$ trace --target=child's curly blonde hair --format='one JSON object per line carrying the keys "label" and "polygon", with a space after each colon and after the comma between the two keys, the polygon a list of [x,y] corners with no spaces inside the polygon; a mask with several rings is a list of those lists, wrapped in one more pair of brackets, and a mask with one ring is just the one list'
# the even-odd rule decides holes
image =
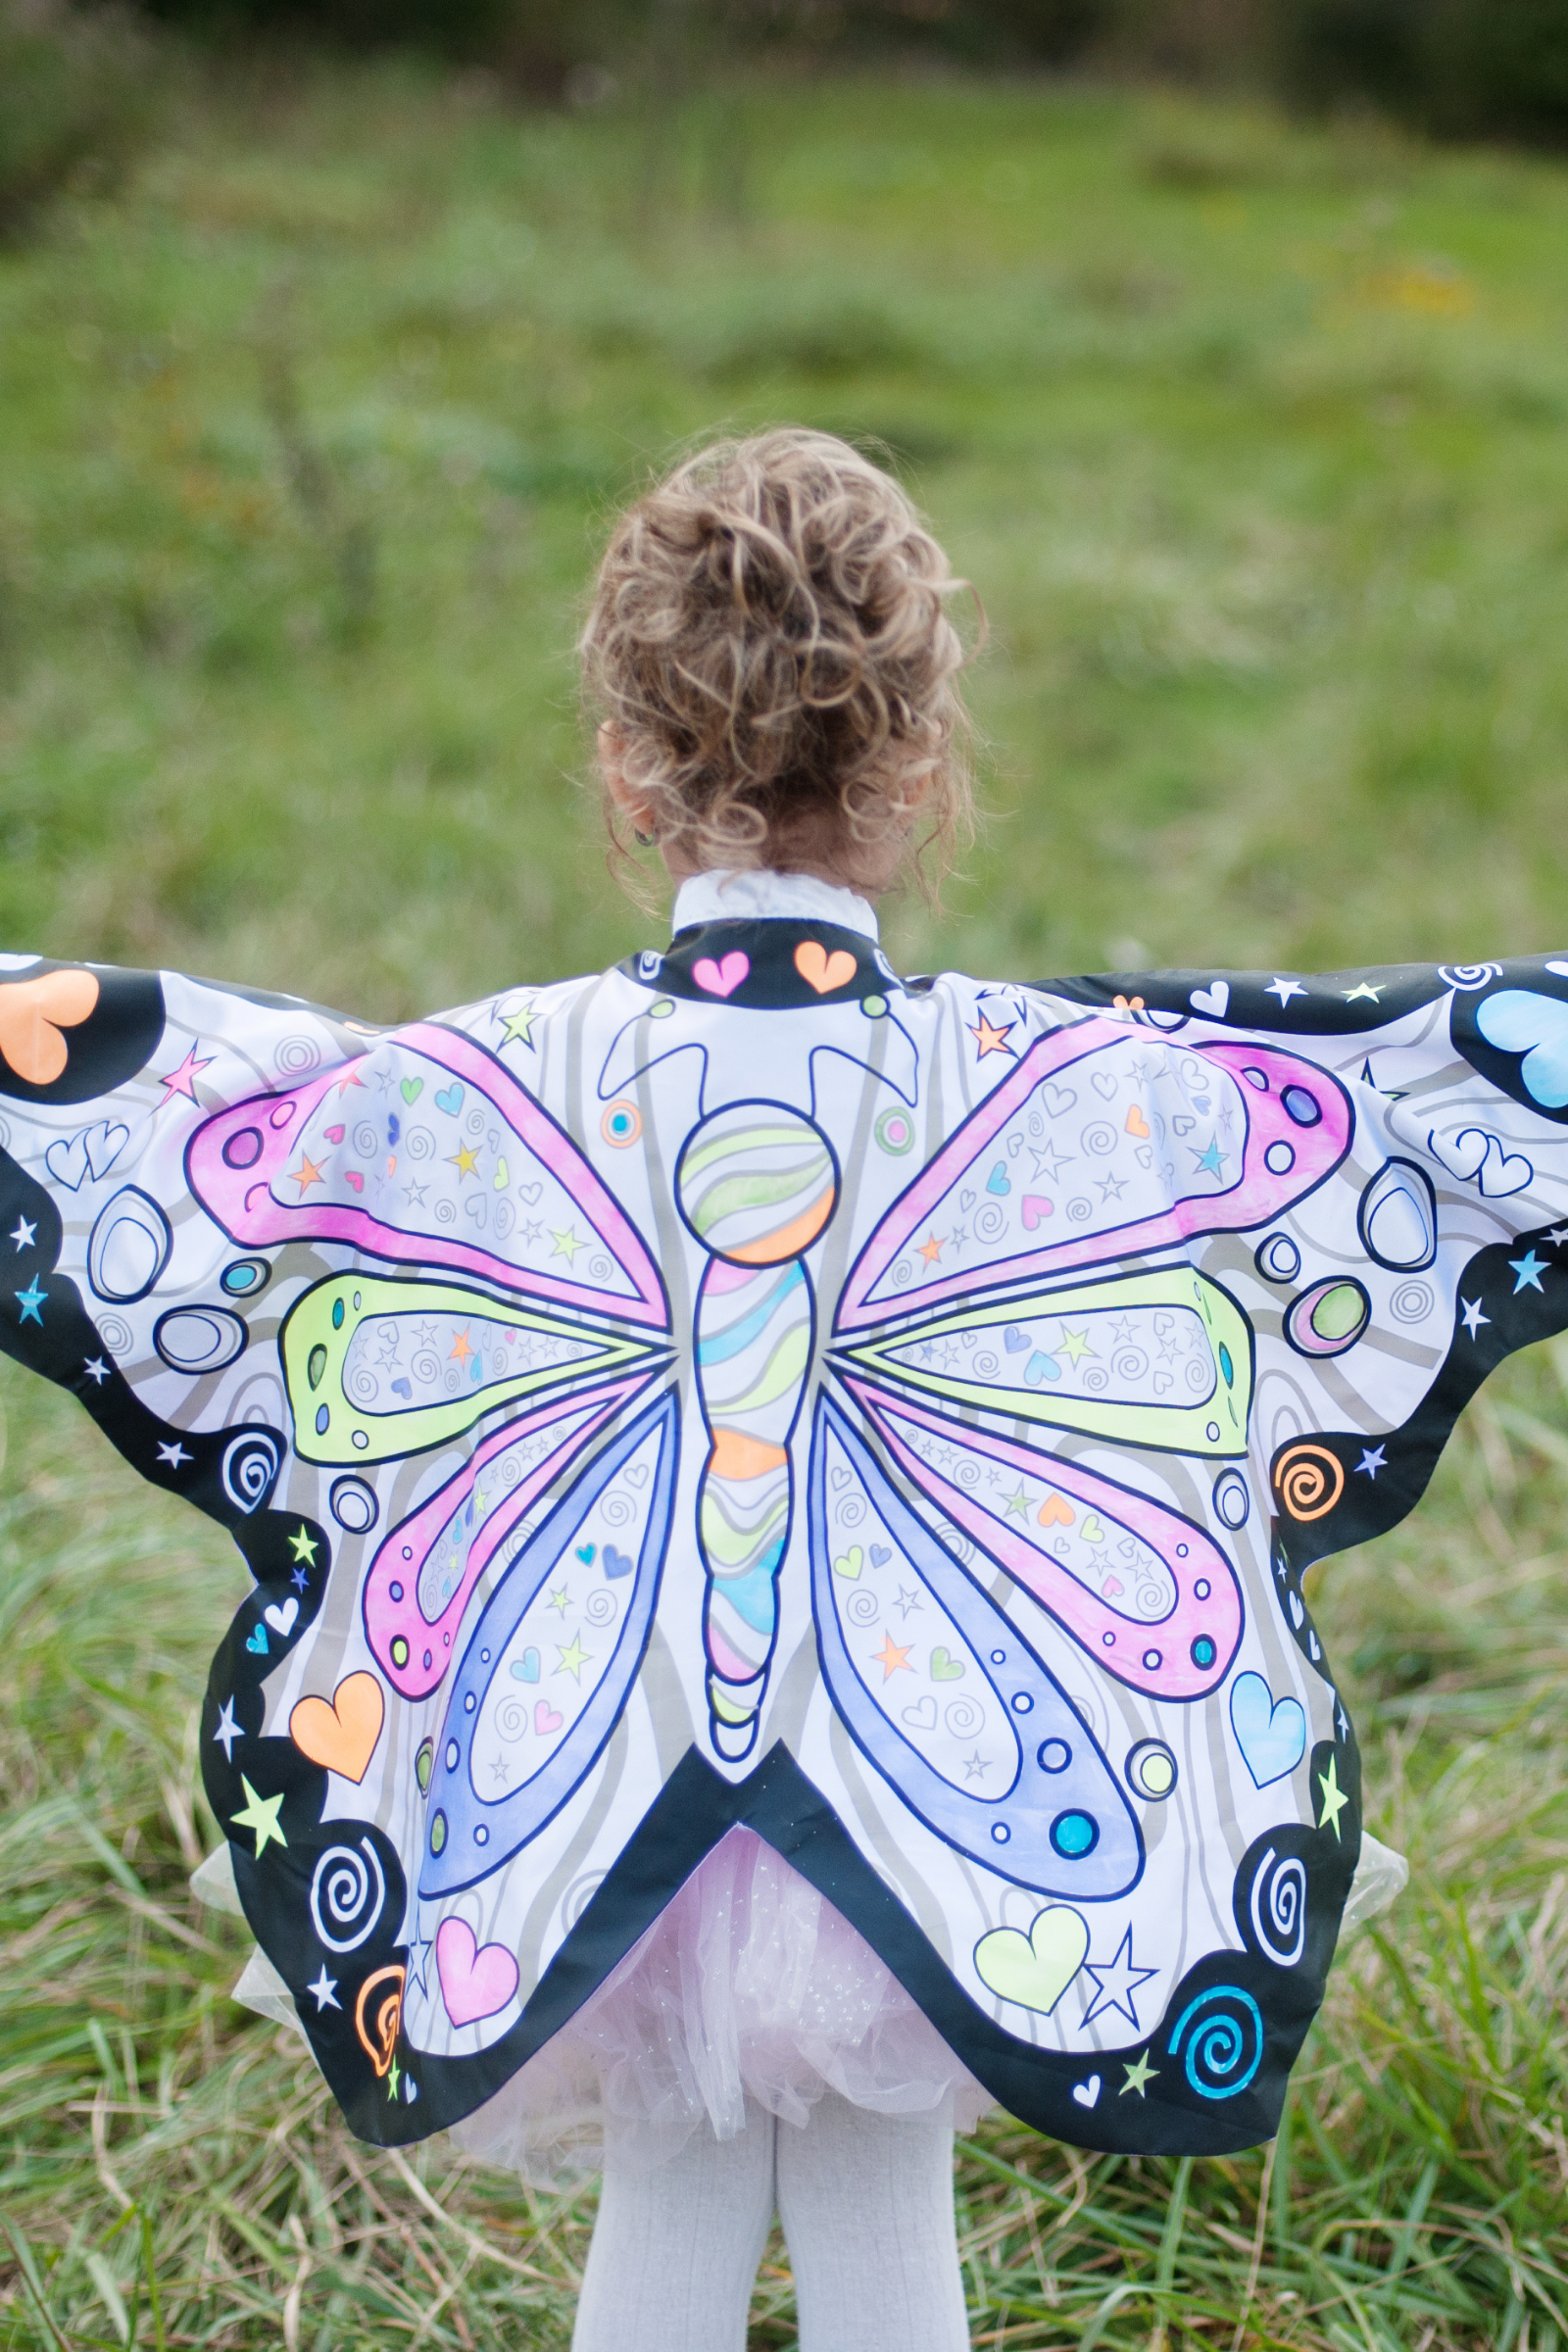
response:
{"label": "child's curly blonde hair", "polygon": [[[861,453],[832,435],[797,427],[706,445],[644,494],[618,518],[604,556],[580,647],[588,710],[607,727],[615,761],[660,843],[689,868],[831,866],[845,881],[883,884],[905,852],[945,868],[974,830],[967,721],[956,679],[966,655],[945,604],[961,582],[899,483]],[[620,811],[607,793],[607,816],[616,851],[624,854]]]}

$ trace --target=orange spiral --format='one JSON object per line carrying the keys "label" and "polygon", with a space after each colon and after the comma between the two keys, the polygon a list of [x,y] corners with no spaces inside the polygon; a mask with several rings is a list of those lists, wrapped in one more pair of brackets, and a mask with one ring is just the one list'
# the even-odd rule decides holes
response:
{"label": "orange spiral", "polygon": [[400,2024],[406,1970],[400,1966],[387,1966],[373,1973],[362,1985],[355,2005],[355,2026],[361,2043],[370,2057],[376,2077],[384,2077],[390,2069]]}
{"label": "orange spiral", "polygon": [[1328,1514],[1341,1498],[1345,1484],[1345,1470],[1337,1455],[1325,1446],[1304,1443],[1290,1446],[1274,1464],[1273,1483],[1288,1515],[1299,1524],[1314,1521]]}

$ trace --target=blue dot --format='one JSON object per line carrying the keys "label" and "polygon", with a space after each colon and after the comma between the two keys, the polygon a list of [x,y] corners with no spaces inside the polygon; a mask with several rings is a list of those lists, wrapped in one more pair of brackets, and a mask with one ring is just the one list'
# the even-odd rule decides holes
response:
{"label": "blue dot", "polygon": [[1206,1635],[1196,1638],[1191,1646],[1191,1655],[1195,1664],[1201,1669],[1206,1669],[1213,1664],[1216,1654],[1215,1642]]}
{"label": "blue dot", "polygon": [[1010,1839],[1010,1830],[1006,1824],[999,1822],[992,1826],[991,1834],[994,1841],[1003,1845]]}
{"label": "blue dot", "polygon": [[1081,1811],[1068,1811],[1057,1816],[1051,1826],[1050,1836],[1052,1844],[1058,1854],[1068,1859],[1079,1859],[1091,1852],[1099,1840],[1099,1827],[1093,1818]]}
{"label": "blue dot", "polygon": [[1066,1769],[1071,1761],[1071,1750],[1067,1743],[1057,1738],[1043,1742],[1038,1751],[1038,1761],[1042,1770],[1051,1774],[1058,1774]]}
{"label": "blue dot", "polygon": [[331,1319],[333,1330],[340,1330],[343,1325],[345,1312],[343,1299],[339,1298],[332,1302]]}
{"label": "blue dot", "polygon": [[1145,1669],[1152,1672],[1157,1670],[1162,1662],[1162,1656],[1160,1651],[1152,1648],[1144,1653],[1143,1662]]}
{"label": "blue dot", "polygon": [[1221,1342],[1218,1351],[1218,1358],[1222,1376],[1227,1387],[1234,1386],[1235,1375],[1233,1358],[1227,1346]]}
{"label": "blue dot", "polygon": [[991,1654],[992,1662],[999,1665],[1005,1662],[1006,1654],[1004,1650],[994,1649]]}
{"label": "blue dot", "polygon": [[315,1420],[315,1426],[316,1434],[319,1436],[325,1433],[329,1424],[329,1411],[327,1406],[323,1404],[318,1408]]}
{"label": "blue dot", "polygon": [[1309,1128],[1320,1123],[1323,1113],[1317,1099],[1302,1087],[1291,1084],[1283,1090],[1281,1099],[1288,1115],[1298,1127]]}
{"label": "blue dot", "polygon": [[389,1597],[395,1603],[400,1603],[404,1597],[404,1587],[399,1583],[394,1582],[389,1587]]}
{"label": "blue dot", "polygon": [[464,1703],[466,1712],[473,1713],[475,1705],[475,1695],[471,1690],[466,1694]]}
{"label": "blue dot", "polygon": [[446,1747],[444,1758],[445,1767],[450,1772],[456,1770],[460,1759],[460,1750],[458,1744],[455,1740],[449,1740]]}
{"label": "blue dot", "polygon": [[1010,1703],[1014,1711],[1021,1715],[1026,1714],[1031,1711],[1034,1702],[1032,1696],[1027,1692],[1018,1692],[1013,1695]]}
{"label": "blue dot", "polygon": [[475,1843],[482,1846],[488,1842],[489,1834],[488,1827],[481,1823],[475,1829],[473,1834]]}

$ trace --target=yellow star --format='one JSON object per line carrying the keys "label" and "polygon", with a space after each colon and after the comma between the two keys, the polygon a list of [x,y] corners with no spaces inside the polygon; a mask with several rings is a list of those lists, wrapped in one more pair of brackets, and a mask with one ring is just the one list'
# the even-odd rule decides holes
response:
{"label": "yellow star", "polygon": [[1318,1829],[1332,1825],[1337,1840],[1341,1838],[1339,1815],[1350,1801],[1348,1793],[1339,1788],[1337,1780],[1337,1759],[1331,1754],[1327,1773],[1318,1776],[1323,1809],[1317,1824]]}
{"label": "yellow star", "polygon": [[449,1360],[456,1360],[465,1364],[475,1354],[466,1327],[455,1335],[453,1346],[449,1352]]}
{"label": "yellow star", "polygon": [[591,1662],[591,1655],[582,1648],[578,1636],[574,1635],[572,1642],[568,1646],[561,1647],[557,1673],[564,1671],[570,1674],[574,1680],[580,1684],[581,1669],[586,1663]]}
{"label": "yellow star", "polygon": [[553,1248],[551,1256],[561,1255],[570,1266],[577,1251],[587,1245],[576,1235],[574,1229],[569,1227],[560,1231],[552,1229]]}
{"label": "yellow star", "polygon": [[1129,2091],[1136,2090],[1141,2098],[1146,2096],[1145,2086],[1150,2080],[1156,2079],[1158,2073],[1148,2064],[1148,2051],[1141,2053],[1133,2063],[1125,2065],[1125,2081],[1119,2095],[1125,2096]]}
{"label": "yellow star", "polygon": [[297,1170],[290,1172],[290,1179],[299,1185],[302,1198],[311,1185],[323,1182],[320,1163],[313,1163],[302,1150],[301,1163]]}
{"label": "yellow star", "polygon": [[936,1265],[940,1260],[941,1250],[945,1245],[945,1239],[940,1239],[935,1235],[933,1227],[925,1242],[917,1247],[916,1254],[924,1258],[928,1265]]}
{"label": "yellow star", "polygon": [[989,1022],[984,1013],[980,1012],[976,1023],[968,1025],[977,1045],[977,1058],[999,1052],[1011,1054],[1015,1051],[1006,1043],[1011,1028],[1017,1024],[1010,1022],[998,1026]]}
{"label": "yellow star", "polygon": [[245,1806],[231,1817],[232,1826],[254,1830],[256,1838],[255,1855],[259,1859],[270,1840],[286,1848],[287,1838],[278,1824],[277,1817],[283,1801],[283,1791],[269,1798],[261,1798],[246,1776],[242,1774],[242,1786],[247,1801]]}
{"label": "yellow star", "polygon": [[884,1671],[884,1682],[890,1679],[893,1673],[899,1670],[914,1671],[907,1664],[911,1644],[902,1647],[893,1642],[890,1632],[885,1637],[883,1649],[872,1654],[874,1661],[882,1664]]}
{"label": "yellow star", "polygon": [[294,1561],[314,1565],[318,1543],[309,1532],[306,1526],[302,1523],[296,1534],[288,1539],[292,1548]]}
{"label": "yellow star", "polygon": [[551,1591],[547,1604],[557,1609],[564,1617],[570,1604],[569,1589],[567,1585],[564,1585]]}
{"label": "yellow star", "polygon": [[503,1014],[504,1028],[503,1044],[519,1042],[531,1047],[533,1043],[531,1033],[535,1012],[533,1004],[527,1004]]}
{"label": "yellow star", "polygon": [[476,1155],[467,1146],[462,1146],[457,1152],[448,1156],[449,1163],[457,1167],[461,1177],[475,1174],[477,1164]]}
{"label": "yellow star", "polygon": [[1058,1352],[1066,1356],[1075,1364],[1086,1354],[1093,1355],[1095,1351],[1089,1343],[1086,1330],[1075,1330],[1062,1323],[1062,1339],[1058,1344]]}

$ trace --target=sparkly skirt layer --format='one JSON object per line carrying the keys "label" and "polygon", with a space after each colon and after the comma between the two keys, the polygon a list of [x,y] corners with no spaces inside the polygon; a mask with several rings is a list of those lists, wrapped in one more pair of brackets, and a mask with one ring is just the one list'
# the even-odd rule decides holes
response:
{"label": "sparkly skirt layer", "polygon": [[827,2089],[878,2113],[914,2116],[949,2106],[958,2130],[968,2131],[993,2101],[859,1935],[811,1886],[752,1832],[736,1828],[709,1854],[651,1928],[573,2019],[452,2135],[465,2150],[545,2184],[601,2165],[608,2148],[618,2162],[661,2162],[705,2124],[721,2139],[743,2129],[747,2096],[797,2126]]}

